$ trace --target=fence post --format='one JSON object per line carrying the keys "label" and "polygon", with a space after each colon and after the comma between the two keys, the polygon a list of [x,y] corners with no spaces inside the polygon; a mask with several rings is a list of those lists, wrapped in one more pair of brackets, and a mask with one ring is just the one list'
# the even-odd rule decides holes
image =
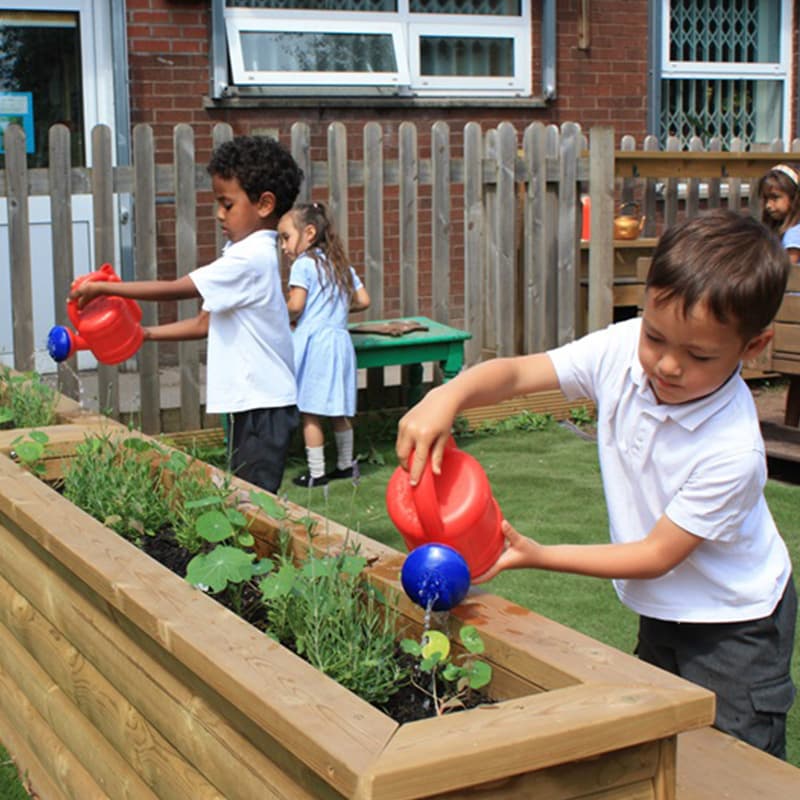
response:
{"label": "fence post", "polygon": [[494,265],[495,275],[494,288],[496,300],[494,305],[495,313],[495,326],[499,356],[511,356],[517,352],[518,308],[516,245],[517,200],[515,172],[517,153],[517,132],[511,123],[503,122],[497,127],[496,142],[496,221],[494,226],[496,259]]}
{"label": "fence post", "polygon": [[364,281],[371,298],[370,308],[366,312],[367,319],[377,319],[383,317],[384,297],[383,277],[384,273],[384,261],[383,232],[384,226],[383,197],[383,129],[379,122],[369,122],[365,125],[363,137],[364,165]]}
{"label": "fence post", "polygon": [[[134,262],[136,280],[155,280],[157,276],[156,192],[154,141],[152,128],[148,125],[138,124],[133,129],[134,199],[134,231],[135,235]],[[160,431],[160,380],[158,366],[158,343],[146,341],[139,352],[141,410],[141,424],[145,433],[156,433]],[[157,325],[158,321],[158,308],[156,303],[144,303],[142,307],[142,325],[147,326]]]}
{"label": "fence post", "polygon": [[32,371],[35,365],[30,239],[28,205],[28,178],[25,136],[23,129],[15,123],[5,129],[4,144],[6,163],[7,195],[9,234],[12,329],[14,342],[14,367],[20,371]]}
{"label": "fence post", "polygon": [[[185,276],[197,267],[197,216],[194,133],[192,127],[186,124],[178,124],[174,130],[174,159],[176,270],[177,277]],[[181,429],[195,430],[201,427],[199,376],[199,342],[195,340],[179,341]],[[178,320],[196,317],[199,310],[197,297],[178,301]]]}
{"label": "fence post", "polygon": [[291,126],[291,152],[294,159],[303,172],[304,176],[297,199],[297,203],[310,203],[312,198],[313,170],[310,152],[310,128],[307,123],[297,122]]}
{"label": "fence post", "polygon": [[615,158],[614,153],[614,130],[608,127],[598,126],[590,130],[590,192],[592,213],[588,276],[588,307],[587,326],[589,332],[606,327],[613,320],[613,281],[614,261],[613,238]]}
{"label": "fence post", "polygon": [[[115,250],[114,225],[113,168],[110,128],[105,125],[96,125],[92,130],[92,166],[91,177],[94,225],[95,269],[104,263],[114,263]],[[117,420],[120,414],[119,381],[118,369],[116,365],[112,366],[98,363],[97,371],[98,401],[100,410],[109,412]]]}
{"label": "fence post", "polygon": [[[646,178],[644,192],[644,205],[643,212],[645,217],[644,234],[647,237],[655,237],[657,234],[657,209],[656,180],[652,178]],[[643,149],[646,151],[657,151],[660,149],[657,137],[649,134],[644,140]]]}
{"label": "fence post", "polygon": [[399,219],[400,235],[399,239],[400,283],[400,310],[402,315],[416,315],[418,311],[418,224],[417,226],[419,169],[417,147],[417,128],[412,122],[402,122],[399,127]]}
{"label": "fence post", "polygon": [[450,254],[451,206],[450,155],[450,128],[444,121],[438,121],[433,125],[431,134],[432,190],[431,200],[432,212],[431,224],[432,286],[432,301],[433,319],[446,325],[449,321],[450,289],[451,281]]}
{"label": "fence post", "polygon": [[328,190],[330,218],[346,252],[349,252],[348,195],[347,148],[347,132],[343,123],[337,122],[330,124],[328,128]]}
{"label": "fence post", "polygon": [[[65,125],[58,124],[51,127],[49,134],[49,162],[48,173],[51,215],[52,251],[60,256],[53,258],[54,318],[57,325],[67,325],[66,301],[74,276],[74,265],[70,174],[71,168],[70,131]],[[77,372],[77,358],[74,354],[65,362],[59,363],[57,368],[58,378],[57,385],[60,392],[76,400],[80,399],[80,388]]]}
{"label": "fence post", "polygon": [[558,215],[558,345],[572,341],[576,338],[578,326],[577,313],[579,305],[579,280],[578,269],[580,238],[580,229],[577,211],[579,200],[577,190],[577,164],[579,155],[580,127],[575,123],[567,122],[562,125],[561,133]]}
{"label": "fence post", "polygon": [[484,245],[483,238],[483,228],[482,135],[480,125],[475,122],[468,122],[464,128],[464,190],[464,305],[465,327],[473,336],[465,342],[465,359],[467,365],[472,365],[481,361],[482,337],[484,325],[484,310],[482,259]]}

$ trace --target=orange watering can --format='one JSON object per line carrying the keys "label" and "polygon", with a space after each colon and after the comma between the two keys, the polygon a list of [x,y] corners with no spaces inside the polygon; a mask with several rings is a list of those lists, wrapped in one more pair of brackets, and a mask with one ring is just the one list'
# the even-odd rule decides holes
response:
{"label": "orange watering can", "polygon": [[417,487],[411,487],[407,471],[398,466],[387,484],[386,501],[389,515],[410,550],[429,543],[445,544],[456,550],[465,560],[472,577],[482,574],[492,566],[503,550],[504,540],[501,530],[502,514],[494,498],[485,472],[474,457],[458,449],[451,436],[445,448],[440,475],[434,475],[428,459]]}
{"label": "orange watering can", "polygon": [[[142,316],[141,308],[135,300],[110,295],[101,295],[93,299],[79,310],[77,300],[67,300],[67,314],[77,333],[63,326],[53,326],[48,335],[48,352],[55,361],[63,361],[79,350],[90,350],[100,362],[109,365],[117,364],[133,356],[141,346],[143,339],[143,331],[140,323]],[[79,277],[71,284],[73,289],[88,281],[121,282],[110,264],[103,264],[98,270]]]}

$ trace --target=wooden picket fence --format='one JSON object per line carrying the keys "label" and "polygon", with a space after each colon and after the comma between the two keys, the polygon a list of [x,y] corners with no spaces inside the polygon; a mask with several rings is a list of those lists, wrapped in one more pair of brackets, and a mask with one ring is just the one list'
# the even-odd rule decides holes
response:
{"label": "wooden picket fence", "polygon": [[[637,151],[633,137],[624,136],[617,150],[613,128],[595,127],[586,136],[575,122],[558,126],[533,123],[520,132],[508,122],[484,133],[477,122],[467,123],[457,137],[443,121],[432,124],[429,147],[422,154],[415,123],[402,122],[389,147],[382,124],[366,123],[360,143],[352,143],[343,122],[329,125],[326,158],[312,161],[311,130],[304,122],[291,127],[291,151],[307,176],[299,200],[324,198],[373,299],[369,319],[422,314],[472,332],[465,352],[468,365],[487,357],[537,351],[566,342],[613,321],[615,288],[632,276],[618,273],[621,243],[613,239],[613,218],[621,201],[636,201],[646,221],[637,247],[646,254],[663,226],[712,206],[746,207],[749,184],[778,160],[791,160],[800,147],[795,141],[787,153],[778,140],[765,152],[745,152],[735,140],[725,152],[716,140],[704,149],[699,140],[682,152],[676,139],[661,151],[654,137],[648,137]],[[152,128],[140,124],[133,130],[133,166],[113,166],[110,128],[99,124],[91,133],[92,168],[74,168],[70,162],[70,133],[60,124],[50,129],[50,168],[27,170],[23,129],[10,125],[5,134],[5,170],[0,170],[0,196],[7,199],[8,214],[15,369],[29,370],[33,364],[32,287],[27,200],[34,195],[49,195],[52,213],[53,277],[56,298],[65,298],[73,277],[71,195],[91,194],[94,213],[94,246],[97,265],[115,258],[114,195],[133,196],[135,278],[156,278],[158,205],[173,197],[176,273],[183,276],[198,265],[198,227],[216,224],[198,216],[198,193],[211,190],[205,166],[195,159],[195,131],[186,123],[174,127],[173,162],[157,161]],[[197,342],[184,342],[179,349],[181,428],[190,430],[201,426],[200,381],[201,350]],[[140,384],[140,424],[146,433],[160,431],[159,346],[147,342],[136,358]],[[99,382],[104,388],[104,406],[119,416],[118,368],[99,366]],[[78,396],[74,370],[59,369],[59,388],[67,395]],[[591,205],[591,237],[582,243],[582,198],[587,195]],[[213,129],[214,145],[233,137],[230,125],[218,124]],[[196,301],[181,301],[178,317],[196,314]],[[155,304],[144,304],[144,324],[156,324]],[[387,252],[388,220],[397,251]],[[57,302],[54,322],[65,324],[64,313]]]}

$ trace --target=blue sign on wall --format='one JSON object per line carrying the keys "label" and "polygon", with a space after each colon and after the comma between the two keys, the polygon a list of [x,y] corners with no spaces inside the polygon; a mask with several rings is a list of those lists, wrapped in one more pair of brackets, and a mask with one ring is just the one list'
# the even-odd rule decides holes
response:
{"label": "blue sign on wall", "polygon": [[4,153],[4,135],[6,127],[11,124],[17,124],[23,128],[26,139],[26,153],[33,153],[35,149],[33,109],[33,97],[31,92],[0,92],[0,153]]}

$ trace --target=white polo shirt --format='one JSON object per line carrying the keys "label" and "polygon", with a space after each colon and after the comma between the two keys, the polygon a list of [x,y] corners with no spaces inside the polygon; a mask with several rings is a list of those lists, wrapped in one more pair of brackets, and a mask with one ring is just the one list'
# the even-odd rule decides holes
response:
{"label": "white polo shirt", "polygon": [[263,230],[249,235],[239,242],[227,244],[220,257],[210,264],[188,273],[202,297],[202,309],[210,312],[207,361],[207,412],[224,413],[288,406],[296,403],[293,348],[287,306],[282,292],[277,251],[277,231]]}
{"label": "white polo shirt", "polygon": [[770,615],[782,595],[792,568],[787,551],[762,494],[767,475],[765,452],[754,402],[747,386],[738,373],[710,396],[681,405],[658,404],[638,359],[638,347],[642,319],[638,318],[619,323],[549,352],[566,398],[590,397],[598,409],[598,452],[608,510],[611,542],[630,542],[645,538],[663,513],[679,526],[704,540],[688,558],[668,573],[656,579],[614,580],[619,599],[639,614],[665,620],[691,622],[745,621]]}

